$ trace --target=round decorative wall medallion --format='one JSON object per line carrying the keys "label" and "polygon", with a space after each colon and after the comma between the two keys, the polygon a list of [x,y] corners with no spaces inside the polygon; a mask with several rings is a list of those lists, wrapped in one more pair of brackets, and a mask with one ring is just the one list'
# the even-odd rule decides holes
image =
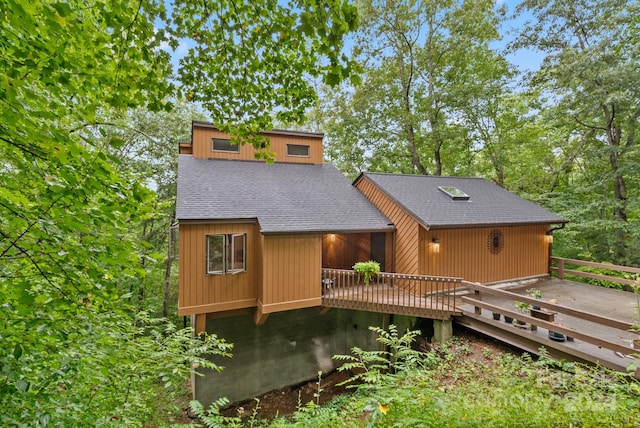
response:
{"label": "round decorative wall medallion", "polygon": [[489,234],[487,240],[487,246],[489,250],[492,254],[496,254],[500,253],[504,246],[504,236],[501,230],[497,229],[493,229]]}

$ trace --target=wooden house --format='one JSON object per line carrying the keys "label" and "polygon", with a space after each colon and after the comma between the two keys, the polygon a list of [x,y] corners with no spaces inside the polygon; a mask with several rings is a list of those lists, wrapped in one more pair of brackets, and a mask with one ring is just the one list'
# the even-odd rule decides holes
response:
{"label": "wooden house", "polygon": [[177,216],[179,223],[179,315],[194,315],[197,330],[204,330],[206,318],[229,316],[251,311],[257,324],[263,323],[269,313],[321,306],[322,291],[321,276],[322,268],[351,268],[355,262],[375,258],[391,269],[391,245],[394,226],[332,165],[323,163],[322,134],[286,131],[271,131],[263,134],[270,138],[270,150],[276,153],[275,162],[271,164],[255,160],[255,149],[248,145],[237,146],[230,144],[228,136],[206,123],[194,122],[191,144],[181,144],[178,171]]}
{"label": "wooden house", "polygon": [[179,315],[195,315],[197,328],[203,328],[207,317],[221,317],[251,311],[257,323],[262,323],[270,313],[323,305],[321,271],[326,268],[348,270],[357,262],[372,259],[380,262],[384,271],[402,274],[461,278],[468,281],[487,283],[548,275],[552,226],[566,220],[483,179],[475,178],[363,173],[351,184],[334,166],[323,163],[322,134],[293,131],[270,131],[262,134],[268,137],[276,160],[272,165],[256,160],[255,149],[251,145],[234,146],[228,136],[207,123],[193,122],[192,142],[181,144],[178,177],[177,216],[179,224]]}
{"label": "wooden house", "polygon": [[488,283],[548,275],[552,237],[551,232],[553,225],[565,223],[564,219],[484,179],[474,178],[368,173],[363,173],[353,183],[396,227],[394,261],[394,271],[408,274],[453,277],[461,277],[470,282]]}
{"label": "wooden house", "polygon": [[[433,340],[446,340],[451,334],[453,316],[461,313],[456,307],[456,290],[463,280],[485,283],[544,275],[549,271],[551,226],[565,220],[482,179],[363,173],[353,184],[332,165],[323,163],[322,134],[291,131],[270,131],[262,134],[270,139],[270,150],[276,154],[274,164],[257,161],[255,149],[250,145],[234,146],[228,136],[207,123],[193,122],[191,143],[181,143],[178,167],[177,217],[179,222],[179,315],[190,315],[196,330],[216,333],[235,344],[233,361],[216,361],[226,367],[211,383],[204,377],[192,378],[194,396],[207,404],[222,395],[237,401],[277,388],[314,378],[319,370],[325,373],[335,367],[331,355],[348,353],[352,346],[373,350],[378,342],[366,326],[385,326],[392,322],[410,329],[416,317],[431,320]],[[382,272],[368,285],[351,269],[355,262],[370,260],[380,261]]]}

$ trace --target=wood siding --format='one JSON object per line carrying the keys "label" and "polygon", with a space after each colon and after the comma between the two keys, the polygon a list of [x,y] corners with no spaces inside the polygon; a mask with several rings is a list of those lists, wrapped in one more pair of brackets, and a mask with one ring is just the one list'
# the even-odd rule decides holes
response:
{"label": "wood siding", "polygon": [[[260,268],[259,264],[260,258],[257,251],[259,232],[256,224],[187,224],[181,223],[179,227],[179,292],[178,315],[185,315],[224,311],[256,306]],[[213,234],[231,234],[234,233],[246,233],[246,271],[236,274],[206,275],[206,236]]]}
{"label": "wood siding", "polygon": [[395,262],[393,267],[390,271],[407,274],[419,274],[419,261],[418,254],[420,249],[419,240],[419,233],[420,227],[419,223],[408,214],[390,198],[383,193],[367,178],[363,176],[355,185],[384,215],[392,221],[396,228],[395,237]]}
{"label": "wood siding", "polygon": [[[270,145],[268,151],[275,152],[275,161],[279,162],[313,164],[323,164],[323,156],[322,137],[311,135],[307,136],[301,135],[276,135],[268,134]],[[245,160],[256,161],[255,155],[256,151],[250,144],[240,145],[238,152],[212,151],[212,142],[213,138],[229,139],[229,135],[209,126],[204,126],[200,127],[195,125],[193,129],[192,142],[192,152],[194,157],[199,158],[210,158],[234,160]],[[310,146],[308,157],[296,156],[287,156],[287,144],[306,145]]]}
{"label": "wood siding", "polygon": [[192,147],[191,143],[187,142],[183,142],[179,143],[179,154],[193,154],[192,151]]}
{"label": "wood siding", "polygon": [[[371,259],[371,233],[352,233],[348,234],[327,234],[323,235],[322,244],[322,267],[325,268],[351,270],[355,263],[361,261],[367,261]],[[385,265],[381,266],[381,270],[387,272],[391,272],[393,264],[393,232],[385,232]]]}
{"label": "wood siding", "polygon": [[262,236],[262,288],[258,304],[262,313],[267,313],[321,305],[322,239],[322,235],[318,234],[310,235],[274,235]]}
{"label": "wood siding", "polygon": [[[468,281],[486,283],[547,274],[549,270],[549,245],[544,238],[549,225],[530,225],[524,226],[444,230],[427,230],[420,228],[420,274],[427,275],[461,277]],[[489,235],[495,228],[503,233],[503,247],[499,253],[493,254],[489,249]],[[439,252],[435,254],[432,241],[434,237],[439,240]]]}
{"label": "wood siding", "polygon": [[359,261],[366,261],[370,259],[371,252],[370,237],[370,233],[354,233],[350,234],[325,234],[323,237],[323,260],[322,267],[336,269],[351,269],[354,264]]}

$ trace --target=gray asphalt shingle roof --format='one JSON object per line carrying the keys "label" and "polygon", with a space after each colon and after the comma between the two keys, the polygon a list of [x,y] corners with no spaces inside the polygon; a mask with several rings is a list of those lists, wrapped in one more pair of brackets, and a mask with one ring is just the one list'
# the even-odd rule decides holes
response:
{"label": "gray asphalt shingle roof", "polygon": [[[522,198],[482,178],[472,178],[372,173],[365,173],[361,175],[372,181],[376,186],[399,204],[417,220],[429,229],[461,227],[473,227],[499,225],[566,223],[566,220],[537,205]],[[453,186],[470,196],[469,201],[454,200],[438,188],[440,186]]]}
{"label": "gray asphalt shingle roof", "polygon": [[352,186],[346,177],[330,164],[314,165],[278,163],[268,164],[261,162],[200,159],[187,155],[180,155],[178,165],[177,215],[178,220],[212,220],[257,219],[263,233],[343,232],[352,231],[393,230],[391,222],[374,207],[359,191]]}

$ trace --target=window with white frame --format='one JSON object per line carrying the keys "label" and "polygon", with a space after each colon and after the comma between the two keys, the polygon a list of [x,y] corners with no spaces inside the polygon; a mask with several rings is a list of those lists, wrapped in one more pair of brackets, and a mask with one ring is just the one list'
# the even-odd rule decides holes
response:
{"label": "window with white frame", "polygon": [[206,274],[233,274],[246,271],[246,234],[218,234],[214,235],[207,235],[207,253]]}

